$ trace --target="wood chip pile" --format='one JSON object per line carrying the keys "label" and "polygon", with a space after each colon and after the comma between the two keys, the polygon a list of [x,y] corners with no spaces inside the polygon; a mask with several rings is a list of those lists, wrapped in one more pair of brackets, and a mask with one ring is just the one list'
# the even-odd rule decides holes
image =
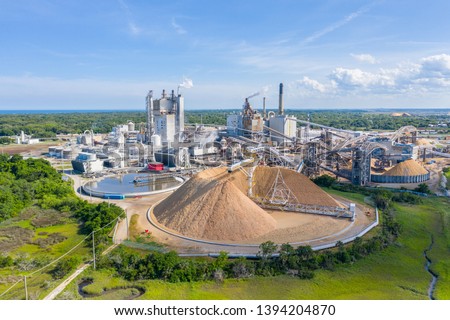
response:
{"label": "wood chip pile", "polygon": [[426,174],[429,172],[413,159],[409,159],[398,164],[383,174],[383,175],[392,176],[414,176]]}
{"label": "wood chip pile", "polygon": [[[248,177],[239,170],[229,174],[226,167],[218,168],[208,169],[198,174],[187,182],[162,202],[154,208],[154,214],[159,223],[186,236],[203,239],[239,241],[257,238],[276,229],[277,223],[271,215],[261,208],[247,196],[248,186]],[[284,168],[280,168],[285,183],[301,203],[310,204],[319,204],[331,206],[339,205],[335,200],[303,175]],[[270,190],[278,173],[278,168],[262,167],[257,167],[254,173],[253,182],[253,193],[264,198]]]}
{"label": "wood chip pile", "polygon": [[296,197],[299,203],[304,204],[332,206],[339,206],[339,204],[329,195],[316,185],[308,178],[302,174],[296,172],[285,168],[281,168],[265,167],[261,166],[256,168],[255,172],[253,192],[254,196],[263,198],[270,194],[279,169],[287,186]]}
{"label": "wood chip pile", "polygon": [[225,168],[220,172],[203,172],[188,181],[154,209],[155,216],[160,223],[186,236],[203,239],[236,241],[250,239],[260,236],[276,228],[276,221],[242,192],[228,179],[221,179],[221,175],[228,175]]}

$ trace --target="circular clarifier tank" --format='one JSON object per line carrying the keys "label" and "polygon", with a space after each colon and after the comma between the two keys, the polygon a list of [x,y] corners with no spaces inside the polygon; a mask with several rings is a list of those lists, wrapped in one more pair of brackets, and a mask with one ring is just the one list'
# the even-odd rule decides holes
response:
{"label": "circular clarifier tank", "polygon": [[85,194],[104,198],[109,198],[122,199],[126,197],[131,197],[149,195],[175,190],[183,184],[184,180],[183,178],[169,174],[159,174],[137,173],[128,173],[113,176],[109,176],[91,181],[83,185],[83,190]]}

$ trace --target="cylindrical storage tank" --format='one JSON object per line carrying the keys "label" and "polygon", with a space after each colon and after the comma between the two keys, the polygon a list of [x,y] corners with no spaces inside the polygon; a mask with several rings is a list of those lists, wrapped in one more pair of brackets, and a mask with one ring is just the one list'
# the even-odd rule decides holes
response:
{"label": "cylindrical storage tank", "polygon": [[161,147],[162,143],[161,142],[161,136],[159,135],[152,135],[151,138],[151,142],[153,147]]}
{"label": "cylindrical storage tank", "polygon": [[129,123],[128,121],[128,131],[135,131],[135,125],[134,123],[130,121]]}
{"label": "cylindrical storage tank", "polygon": [[220,142],[221,148],[224,149],[227,147],[227,142],[223,137]]}

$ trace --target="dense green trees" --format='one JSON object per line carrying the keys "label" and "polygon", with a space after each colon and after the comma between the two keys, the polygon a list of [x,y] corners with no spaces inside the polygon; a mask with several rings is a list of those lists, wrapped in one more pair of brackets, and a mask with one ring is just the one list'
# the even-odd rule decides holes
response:
{"label": "dense green trees", "polygon": [[12,143],[12,139],[11,139],[8,137],[0,137],[0,145],[7,145],[11,143]]}
{"label": "dense green trees", "polygon": [[113,126],[119,124],[124,124],[128,119],[138,124],[145,121],[145,112],[87,112],[85,113],[65,113],[43,114],[6,114],[0,116],[0,136],[5,136],[18,135],[22,131],[35,137],[40,138],[49,138],[54,137],[58,134],[81,133],[88,129],[92,129],[97,133],[105,133],[110,132]]}
{"label": "dense green trees", "polygon": [[61,174],[51,167],[50,163],[43,159],[34,159],[30,158],[25,160],[20,155],[0,155],[0,221],[16,216],[20,212],[25,208],[32,205],[37,205],[44,209],[55,209],[61,212],[70,212],[83,223],[81,231],[88,234],[97,229],[98,240],[102,240],[102,236],[107,235],[113,226],[110,222],[119,216],[123,214],[123,209],[114,205],[109,205],[104,202],[97,204],[91,204],[77,197],[70,182],[63,180]]}
{"label": "dense green trees", "polygon": [[24,208],[32,204],[33,200],[41,198],[45,195],[45,191],[44,187],[54,179],[61,179],[58,173],[51,167],[47,161],[40,159],[31,159],[23,160],[22,157],[15,155],[11,157],[8,155],[0,155],[0,221],[15,216]]}
{"label": "dense green trees", "polygon": [[329,187],[334,184],[337,180],[338,179],[334,178],[331,176],[325,174],[323,175],[322,175],[313,179],[312,181],[319,186],[324,187]]}
{"label": "dense green trees", "polygon": [[[134,122],[137,128],[145,122],[145,111],[131,111],[129,112],[97,112],[75,113],[33,114],[6,114],[0,116],[0,136],[19,135],[21,130],[38,138],[51,138],[59,134],[80,133],[90,128],[97,133],[106,133],[111,131],[112,127],[118,124],[123,124],[130,120]],[[335,111],[325,110],[313,111],[286,110],[288,114],[292,114],[305,121],[309,112],[312,122],[339,128],[361,130],[395,130],[402,126],[411,125],[418,127],[424,127],[441,122],[447,123],[450,127],[450,117],[443,115],[414,115],[410,117],[393,117],[386,113],[375,113],[363,111]],[[185,112],[185,122],[191,124],[205,124],[226,125],[226,118],[229,113],[241,111],[237,110],[189,110]],[[439,129],[448,132],[448,127]],[[0,140],[2,141],[7,144],[7,140]]]}
{"label": "dense green trees", "polygon": [[55,266],[50,272],[54,279],[61,279],[79,266],[81,262],[81,258],[78,256],[72,256],[63,259],[56,264]]}
{"label": "dense green trees", "polygon": [[0,221],[7,219],[16,215],[24,208],[36,202],[44,208],[53,208],[58,206],[54,203],[58,203],[68,197],[76,197],[69,182],[64,182],[58,172],[51,167],[47,160],[39,159],[34,159],[30,158],[25,160],[20,156],[16,155],[9,157],[9,155],[0,155]]}
{"label": "dense green trees", "polygon": [[310,113],[310,121],[316,123],[338,128],[357,130],[396,130],[402,126],[411,125],[417,127],[427,127],[431,124],[436,124],[440,122],[449,123],[450,121],[450,117],[445,115],[415,114],[409,117],[393,117],[388,113],[379,113],[364,111],[352,111],[348,110],[340,111],[321,110],[317,111],[304,111],[288,110],[288,113],[296,115],[300,120],[307,120],[307,114]]}
{"label": "dense green trees", "polygon": [[429,187],[426,183],[423,183],[419,184],[417,188],[414,189],[415,191],[427,194],[431,194],[431,191]]}

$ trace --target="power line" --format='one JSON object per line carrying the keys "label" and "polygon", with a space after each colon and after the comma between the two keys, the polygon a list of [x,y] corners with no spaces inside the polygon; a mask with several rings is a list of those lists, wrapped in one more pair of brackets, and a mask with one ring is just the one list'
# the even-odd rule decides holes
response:
{"label": "power line", "polygon": [[[19,280],[1,294],[0,293],[0,297],[4,296],[5,294],[11,290],[19,283],[23,281],[24,281],[25,287],[26,299],[28,296],[27,287],[26,283],[26,279],[27,277],[31,277],[45,269],[54,264],[69,254],[73,251],[89,238],[92,236],[93,240],[94,240],[94,232],[97,232],[107,227],[113,223],[115,221],[119,219],[122,214],[121,214],[104,226],[98,229],[93,231],[68,251],[61,256],[44,266],[37,270],[36,270],[28,275],[25,275],[24,278]],[[95,268],[95,250],[94,252],[94,270]],[[95,249],[94,245],[94,241],[93,242],[93,246]]]}
{"label": "power line", "polygon": [[23,281],[23,279],[21,279],[19,280],[9,288],[1,294],[0,293],[0,297],[1,297],[11,290],[12,289],[19,283]]}

